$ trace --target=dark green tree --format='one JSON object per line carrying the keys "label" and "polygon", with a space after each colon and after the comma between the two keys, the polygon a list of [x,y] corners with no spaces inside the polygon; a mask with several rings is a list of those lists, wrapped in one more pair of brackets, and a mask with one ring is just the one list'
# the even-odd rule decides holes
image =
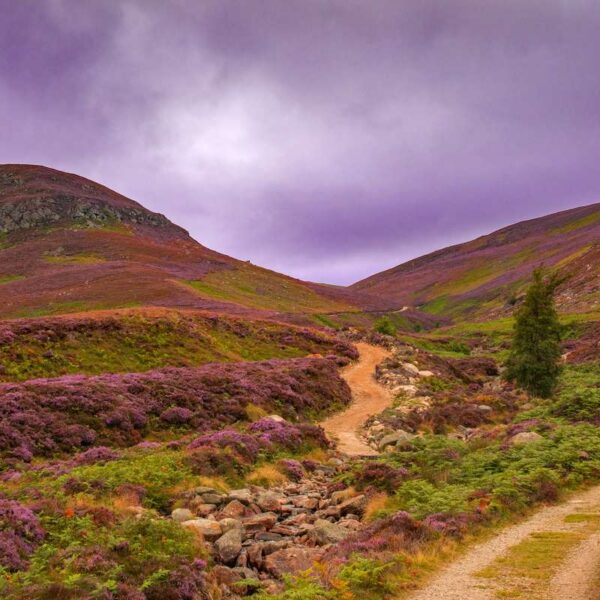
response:
{"label": "dark green tree", "polygon": [[545,278],[543,269],[536,269],[533,274],[533,281],[528,290],[523,303],[517,310],[511,353],[507,365],[507,378],[532,395],[547,398],[551,396],[556,386],[561,370],[560,362],[561,354],[560,344],[561,336],[561,329],[554,303],[554,295],[557,287],[563,280],[554,274]]}

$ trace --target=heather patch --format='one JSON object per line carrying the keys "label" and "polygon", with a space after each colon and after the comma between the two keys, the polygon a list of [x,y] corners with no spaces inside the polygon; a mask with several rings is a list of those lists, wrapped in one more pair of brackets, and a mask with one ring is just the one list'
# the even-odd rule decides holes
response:
{"label": "heather patch", "polygon": [[[213,364],[194,369],[166,369],[141,374],[107,375],[95,377],[75,376],[0,385],[0,450],[7,459],[7,466],[30,456],[49,456],[71,452],[94,445],[129,446],[139,443],[148,433],[178,436],[187,432],[213,430],[247,418],[246,408],[249,404],[294,419],[316,415],[348,403],[350,399],[349,388],[338,375],[335,362],[324,359],[296,359],[287,361],[270,361],[254,363]],[[284,433],[276,431],[262,431],[263,438],[291,436],[288,444],[297,432],[289,430]]]}
{"label": "heather patch", "polygon": [[43,377],[53,377],[73,373],[97,374],[109,372],[137,372],[169,366],[190,367],[213,361],[263,360],[273,358],[292,358],[310,354],[335,355],[339,357],[356,358],[356,351],[351,345],[312,330],[264,321],[245,321],[224,317],[189,316],[173,312],[154,317],[145,316],[144,313],[104,316],[97,318],[81,317],[41,318],[33,320],[3,322],[0,326],[0,381],[17,381]]}
{"label": "heather patch", "polygon": [[14,501],[0,499],[0,576],[2,568],[11,571],[17,571],[27,568],[29,558],[42,541],[45,535],[37,517],[30,509]]}

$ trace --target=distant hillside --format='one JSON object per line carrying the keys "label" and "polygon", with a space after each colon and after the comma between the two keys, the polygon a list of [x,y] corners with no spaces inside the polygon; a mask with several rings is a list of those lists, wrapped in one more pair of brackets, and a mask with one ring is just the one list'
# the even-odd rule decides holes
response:
{"label": "distant hillside", "polygon": [[583,312],[600,309],[600,202],[516,224],[471,241],[434,252],[357,282],[349,289],[382,298],[392,306],[405,306],[416,307],[429,313],[460,317],[494,316],[508,313],[523,292],[533,269],[540,265],[559,270],[570,278],[560,287],[558,301],[564,311]]}
{"label": "distant hillside", "polygon": [[307,313],[356,310],[347,300],[351,293],[310,284],[243,262],[208,249],[191,238],[185,230],[139,204],[85,178],[40,166],[22,165],[0,165],[0,318],[24,317],[122,307],[155,306],[198,308],[231,313],[274,315],[281,313]]}

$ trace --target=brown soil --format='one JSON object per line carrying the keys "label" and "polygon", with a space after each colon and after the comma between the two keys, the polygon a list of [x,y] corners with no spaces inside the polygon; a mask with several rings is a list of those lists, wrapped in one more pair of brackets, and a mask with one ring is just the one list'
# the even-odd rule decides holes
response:
{"label": "brown soil", "polygon": [[392,397],[389,391],[377,382],[374,377],[375,366],[389,356],[389,352],[380,347],[364,343],[356,343],[360,356],[358,361],[344,369],[342,375],[352,390],[353,402],[346,410],[331,417],[321,423],[329,437],[338,441],[338,450],[352,456],[360,456],[377,455],[376,451],[359,438],[358,431],[370,416],[380,413],[391,404]]}

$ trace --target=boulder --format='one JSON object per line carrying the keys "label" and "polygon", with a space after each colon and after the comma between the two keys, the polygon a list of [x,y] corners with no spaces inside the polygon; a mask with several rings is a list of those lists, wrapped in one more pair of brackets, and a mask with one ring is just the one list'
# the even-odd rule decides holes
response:
{"label": "boulder", "polygon": [[207,504],[212,504],[217,505],[224,501],[226,497],[222,494],[214,492],[203,493],[202,496],[203,502]]}
{"label": "boulder", "polygon": [[233,528],[229,530],[216,540],[215,545],[216,553],[220,561],[225,564],[230,564],[235,562],[242,549],[242,533],[241,528]]}
{"label": "boulder", "polygon": [[217,521],[201,518],[188,520],[182,523],[183,526],[199,533],[208,541],[214,541],[222,536],[222,527]]}
{"label": "boulder", "polygon": [[339,525],[319,518],[314,524],[314,527],[309,533],[310,538],[318,545],[322,545],[338,543],[350,535],[350,531]]}
{"label": "boulder", "polygon": [[247,533],[251,534],[265,531],[271,529],[277,521],[277,515],[268,511],[267,513],[261,513],[247,518],[243,520],[244,527]]}
{"label": "boulder", "polygon": [[286,422],[286,419],[285,419],[279,415],[274,414],[272,415],[268,415],[266,418],[273,421],[280,423],[282,423]]}
{"label": "boulder", "polygon": [[349,499],[341,503],[338,508],[341,515],[346,515],[351,513],[355,515],[362,515],[366,508],[368,503],[368,498],[364,495],[360,495]]}
{"label": "boulder", "polygon": [[510,439],[510,444],[513,446],[523,446],[535,442],[542,440],[543,438],[539,433],[529,431],[531,432],[522,432],[515,435]]}
{"label": "boulder", "polygon": [[400,430],[393,433],[389,434],[385,436],[379,441],[378,446],[379,450],[384,450],[388,446],[395,446],[401,443],[412,441],[411,440],[415,437],[410,433]]}
{"label": "boulder", "polygon": [[283,503],[284,497],[274,492],[266,492],[259,495],[256,501],[256,503],[262,511],[279,511]]}
{"label": "boulder", "polygon": [[304,547],[292,547],[279,550],[267,556],[264,560],[264,568],[273,576],[279,578],[286,574],[292,574],[307,570],[313,566],[314,562],[318,561],[322,556],[322,552],[320,549]]}
{"label": "boulder", "polygon": [[407,372],[412,375],[419,375],[420,371],[418,367],[414,364],[406,362],[402,364],[403,369]]}
{"label": "boulder", "polygon": [[233,518],[225,518],[219,521],[219,523],[221,526],[223,533],[225,533],[233,529],[237,529],[241,531],[243,529],[243,525],[241,521]]}
{"label": "boulder", "polygon": [[177,508],[172,511],[171,516],[172,519],[180,523],[194,519],[195,515],[192,511],[186,508]]}
{"label": "boulder", "polygon": [[251,491],[245,487],[241,489],[233,490],[229,492],[228,496],[228,500],[236,500],[244,504],[250,504],[253,500],[253,496]]}
{"label": "boulder", "polygon": [[221,519],[229,518],[233,519],[237,519],[243,517],[246,513],[247,509],[240,501],[236,500],[232,500],[220,511],[219,515]]}

